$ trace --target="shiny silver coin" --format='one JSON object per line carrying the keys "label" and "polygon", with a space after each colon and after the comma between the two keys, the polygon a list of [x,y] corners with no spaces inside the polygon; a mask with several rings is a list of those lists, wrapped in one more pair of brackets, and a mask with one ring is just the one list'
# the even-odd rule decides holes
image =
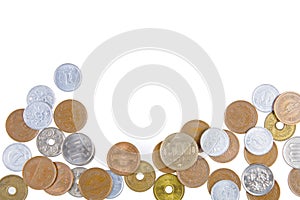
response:
{"label": "shiny silver coin", "polygon": [[117,175],[112,172],[113,171],[107,170],[106,170],[109,174],[111,177],[113,181],[113,187],[111,193],[105,198],[108,199],[113,199],[117,197],[122,193],[124,186],[124,182],[122,176]]}
{"label": "shiny silver coin", "polygon": [[252,101],[255,107],[259,110],[267,113],[272,112],[273,108],[273,104],[276,98],[279,94],[279,92],[273,85],[267,84],[263,84],[255,88],[255,89],[252,95]]}
{"label": "shiny silver coin", "polygon": [[300,138],[298,135],[297,137],[293,137],[286,141],[283,148],[283,157],[286,163],[293,168],[300,169]]}
{"label": "shiny silver coin", "polygon": [[274,177],[272,171],[267,167],[263,165],[259,164],[252,164],[245,169],[242,175],[242,183],[245,190],[249,193],[255,196],[261,196],[265,195],[271,191],[274,185]]}
{"label": "shiny silver coin", "polygon": [[82,195],[79,189],[79,185],[78,184],[80,176],[86,169],[87,168],[81,167],[77,167],[73,169],[72,170],[72,171],[74,178],[72,186],[70,190],[68,191],[69,193],[70,194],[75,197],[82,197]]}
{"label": "shiny silver coin", "polygon": [[23,166],[26,162],[26,161],[30,159],[32,155],[30,150],[26,145],[19,143],[15,143],[10,145],[4,150],[2,157],[3,162],[6,167],[10,170],[15,172],[19,172],[22,171]]}
{"label": "shiny silver coin", "polygon": [[211,190],[211,199],[214,200],[238,200],[240,196],[240,192],[238,187],[233,181],[227,180],[221,180],[214,184]]}
{"label": "shiny silver coin", "polygon": [[67,63],[59,66],[56,70],[54,74],[54,81],[58,88],[62,90],[62,91],[69,92],[76,90],[80,86],[81,82],[82,76],[80,69],[76,66],[73,64]]}
{"label": "shiny silver coin", "polygon": [[244,140],[246,149],[251,153],[255,155],[263,155],[267,153],[272,149],[273,145],[273,137],[271,133],[268,129],[261,127],[256,127],[249,129],[245,135],[245,136]]}
{"label": "shiny silver coin", "polygon": [[29,92],[27,96],[27,103],[28,105],[34,102],[44,102],[48,104],[51,108],[53,108],[55,101],[55,95],[51,88],[47,87],[49,86],[42,85],[38,85],[38,86],[33,87]]}
{"label": "shiny silver coin", "polygon": [[227,133],[224,131],[220,129],[216,128],[210,128],[206,130],[201,137],[200,142],[201,147],[204,152],[210,156],[219,156],[226,152],[229,147],[230,143],[229,137]]}
{"label": "shiny silver coin", "polygon": [[50,127],[52,128],[46,128],[41,131],[40,132],[37,137],[36,142],[37,147],[40,153],[48,157],[52,157],[60,155],[62,152],[62,147],[65,137],[63,132],[56,128]]}
{"label": "shiny silver coin", "polygon": [[95,150],[94,145],[91,140],[87,135],[80,133],[74,133],[66,137],[65,141],[63,143],[63,156],[67,162],[74,165],[78,165],[79,166],[88,164],[93,158],[94,156]]}

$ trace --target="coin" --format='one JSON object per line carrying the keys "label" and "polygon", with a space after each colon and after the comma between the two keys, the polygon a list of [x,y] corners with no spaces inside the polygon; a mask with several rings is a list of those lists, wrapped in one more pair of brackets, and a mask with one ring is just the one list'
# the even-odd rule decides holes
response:
{"label": "coin", "polygon": [[19,143],[15,143],[10,145],[4,150],[2,158],[4,165],[10,170],[16,172],[22,171],[24,165],[26,161],[30,159],[32,155],[30,150],[26,145]]}
{"label": "coin", "polygon": [[182,171],[187,169],[194,165],[194,164],[197,160],[198,156],[198,146],[194,139],[190,136],[184,133],[175,133],[170,135],[162,142],[162,144],[160,150],[161,159],[165,165],[174,170]]}
{"label": "coin", "polygon": [[90,168],[92,169],[88,169],[81,174],[79,181],[79,188],[81,193],[86,199],[101,200],[106,198],[110,193],[113,185],[111,176],[104,170],[100,168]]}
{"label": "coin", "polygon": [[48,104],[51,108],[53,108],[55,101],[55,95],[51,88],[47,87],[49,86],[42,85],[38,85],[38,86],[33,87],[29,92],[27,96],[27,103],[28,105],[34,102],[44,102]]}
{"label": "coin", "polygon": [[254,106],[250,103],[246,101],[241,100],[237,100],[239,101],[232,102],[226,109],[224,118],[226,126],[232,131],[236,133],[246,133],[248,130],[256,125],[258,120],[258,115],[256,110]]}
{"label": "coin", "polygon": [[83,104],[78,101],[69,99],[62,102],[58,104],[54,112],[54,119],[55,123],[59,129],[65,132],[70,133],[74,133],[80,131],[85,125],[87,121],[87,111]]}
{"label": "coin", "polygon": [[64,139],[62,150],[63,148],[63,156],[67,162],[71,163],[70,164],[79,166],[88,164],[94,157],[95,152],[95,148],[93,143],[90,138],[86,135],[81,133],[75,133],[66,137],[65,141]]}
{"label": "coin", "polygon": [[286,163],[293,168],[300,169],[300,137],[298,136],[294,137],[293,137],[286,141],[286,142],[283,147],[283,157]]}
{"label": "coin", "polygon": [[203,158],[199,156],[197,161],[193,166],[186,170],[182,171],[177,171],[177,176],[180,182],[184,185],[190,188],[196,188],[202,186],[208,179],[210,172],[210,168],[206,160]]}
{"label": "coin", "polygon": [[262,196],[255,196],[248,193],[247,192],[247,196],[248,200],[279,200],[280,196],[280,188],[277,182],[278,181],[275,181],[274,186],[271,191],[267,194]]}
{"label": "coin", "polygon": [[86,169],[87,168],[81,167],[77,167],[71,170],[73,174],[73,182],[72,186],[68,192],[70,192],[68,193],[75,197],[82,197],[81,192],[80,193],[78,182],[81,175]]}
{"label": "coin", "polygon": [[10,175],[3,177],[0,181],[0,199],[3,200],[25,200],[27,196],[28,192],[28,188],[23,179],[20,177],[16,175]]}
{"label": "coin", "polygon": [[63,91],[68,92],[74,91],[75,90],[80,87],[82,76],[80,69],[75,65],[70,63],[66,63],[61,65],[60,65],[56,70],[54,74],[54,81],[57,87]]}
{"label": "coin", "polygon": [[159,170],[164,173],[173,173],[176,171],[174,170],[173,170],[167,167],[163,162],[160,155],[160,150],[162,142],[161,142],[157,144],[154,149],[152,155],[152,160],[155,167]]}
{"label": "coin", "polygon": [[262,196],[268,194],[272,189],[274,185],[274,177],[272,171],[267,167],[263,165],[259,164],[252,164],[247,167],[244,171],[242,175],[242,183],[245,190],[249,193],[255,196]]}
{"label": "coin", "polygon": [[107,164],[111,171],[118,175],[125,176],[127,176],[133,174],[138,168],[140,164],[140,153],[138,149],[132,144],[127,142],[119,142],[111,147],[107,155]]}
{"label": "coin", "polygon": [[32,128],[28,127],[24,121],[23,117],[24,109],[20,109],[13,111],[8,117],[6,121],[6,130],[9,136],[14,140],[20,142],[27,142],[35,138],[38,133],[38,130],[30,129]]}
{"label": "coin", "polygon": [[185,192],[185,188],[184,185],[182,185],[176,176],[172,174],[165,174],[161,176],[156,180],[156,181],[153,188],[154,195],[157,200],[181,200],[183,197]]}
{"label": "coin", "polygon": [[58,196],[58,195],[62,195],[69,191],[72,185],[74,177],[73,178],[73,174],[71,170],[66,164],[59,162],[54,162],[55,165],[57,169],[57,177],[55,181],[49,188],[45,189],[45,193],[46,192],[51,195]]}
{"label": "coin", "polygon": [[291,125],[283,124],[283,127],[279,129],[278,127],[277,129],[277,124],[282,122],[279,121],[274,113],[270,113],[266,118],[265,120],[264,127],[266,128],[272,133],[274,140],[281,141],[287,140],[288,139],[293,136],[294,133],[296,129],[296,125]]}
{"label": "coin", "polygon": [[266,113],[271,112],[272,112],[273,108],[273,104],[276,98],[279,94],[279,92],[273,85],[267,84],[262,84],[255,88],[255,89],[252,95],[252,101],[254,106],[259,110]]}
{"label": "coin", "polygon": [[48,158],[43,156],[36,156],[27,161],[24,166],[22,172],[23,178],[26,184],[30,187],[37,190],[43,190],[51,186],[54,182],[57,176],[57,171],[56,167],[52,161]]}
{"label": "coin", "polygon": [[221,180],[214,184],[211,191],[211,196],[212,200],[225,200],[223,199],[230,200],[239,200],[240,194],[240,192],[238,187],[233,181],[227,180]]}
{"label": "coin", "polygon": [[300,178],[300,170],[298,169],[292,169],[289,174],[288,179],[288,184],[291,191],[296,195],[300,197],[300,186],[299,182]]}
{"label": "coin", "polygon": [[122,193],[124,186],[124,182],[122,176],[120,176],[116,174],[115,174],[111,171],[110,170],[106,170],[106,171],[111,177],[113,181],[113,185],[111,193],[105,198],[108,199],[113,199],[117,197]]}
{"label": "coin", "polygon": [[48,157],[52,157],[60,155],[62,152],[62,148],[63,142],[65,138],[63,132],[56,128],[52,127],[50,128],[46,128],[41,131],[38,135],[36,141],[37,147],[40,153]]}
{"label": "coin", "polygon": [[[144,192],[151,188],[155,182],[156,176],[154,169],[148,162],[142,161],[141,161],[139,166],[137,170],[132,175],[126,176],[125,177],[125,182],[130,189],[136,192]],[[139,175],[141,175],[141,178],[139,178]]]}

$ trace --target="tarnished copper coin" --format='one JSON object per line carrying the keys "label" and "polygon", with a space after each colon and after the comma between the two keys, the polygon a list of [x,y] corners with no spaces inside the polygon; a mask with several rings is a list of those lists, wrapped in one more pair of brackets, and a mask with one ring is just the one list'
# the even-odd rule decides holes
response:
{"label": "tarnished copper coin", "polygon": [[226,126],[227,126],[229,130],[233,131],[233,132],[242,134],[247,132],[248,130],[256,125],[258,120],[258,115],[256,110],[254,106],[250,103],[246,101],[242,100],[237,100],[239,101],[232,102],[226,109],[224,118]]}
{"label": "tarnished copper coin", "polygon": [[82,173],[79,179],[79,188],[81,193],[86,199],[97,200],[102,200],[106,198],[110,193],[112,189],[113,185],[112,179],[110,175],[104,170],[100,168],[92,168],[87,170]]}
{"label": "tarnished copper coin", "polygon": [[36,156],[27,161],[24,166],[22,172],[23,178],[26,184],[30,187],[37,190],[43,190],[51,186],[54,182],[57,176],[57,171],[56,167],[52,161],[48,158],[43,156]]}
{"label": "tarnished copper coin", "polygon": [[247,193],[247,196],[248,200],[279,200],[280,196],[280,188],[276,180],[275,183],[272,189],[268,194],[261,196],[256,196],[252,195],[249,193]]}
{"label": "tarnished copper coin", "polygon": [[73,133],[77,132],[83,128],[87,121],[87,111],[83,104],[78,101],[69,99],[62,102],[57,106],[54,112],[54,121],[58,128],[65,132],[69,133]]}
{"label": "tarnished copper coin", "polygon": [[167,167],[163,162],[160,155],[160,149],[162,142],[161,142],[157,144],[154,149],[152,155],[152,160],[155,167],[159,170],[164,173],[173,173],[176,171],[174,170],[173,170]]}
{"label": "tarnished copper coin", "polygon": [[28,194],[28,188],[23,179],[20,177],[16,175],[10,175],[3,177],[0,181],[0,199],[3,200],[25,200]]}
{"label": "tarnished copper coin", "polygon": [[140,164],[140,153],[136,147],[132,144],[127,142],[121,142],[112,146],[108,152],[107,157],[107,163],[112,172],[118,175],[125,176],[127,176],[133,174],[138,168]]}
{"label": "tarnished copper coin", "polygon": [[8,117],[6,121],[6,130],[9,136],[16,141],[21,142],[27,142],[35,138],[39,131],[37,130],[32,129],[26,125],[24,121],[23,116],[24,109],[19,109],[14,111],[8,116]]}
{"label": "tarnished copper coin", "polygon": [[300,169],[292,169],[289,174],[288,179],[288,184],[291,191],[296,195],[300,197],[300,181],[299,183],[300,177]]}
{"label": "tarnished copper coin", "polygon": [[70,168],[65,164],[60,162],[54,162],[55,165],[57,169],[57,177],[55,181],[49,188],[45,189],[45,193],[46,192],[51,195],[55,196],[62,195],[69,191],[72,185],[74,177],[72,172]]}

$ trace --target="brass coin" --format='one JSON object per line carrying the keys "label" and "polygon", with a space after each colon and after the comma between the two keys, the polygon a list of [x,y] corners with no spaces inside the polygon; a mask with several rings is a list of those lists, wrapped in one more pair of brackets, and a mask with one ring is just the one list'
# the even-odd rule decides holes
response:
{"label": "brass coin", "polygon": [[133,144],[126,142],[121,142],[112,146],[108,152],[107,157],[107,162],[108,166],[112,172],[118,175],[125,176],[127,176],[133,174],[138,168],[140,164],[140,154],[138,150]]}
{"label": "brass coin", "polygon": [[176,171],[174,170],[173,170],[167,167],[163,162],[160,155],[160,149],[162,142],[161,142],[157,144],[154,149],[152,155],[152,160],[155,167],[159,170],[164,173],[173,173]]}
{"label": "brass coin", "polygon": [[224,118],[226,126],[227,126],[229,130],[233,131],[233,132],[242,134],[247,132],[248,130],[256,125],[258,120],[258,115],[256,110],[254,106],[250,103],[246,101],[242,100],[237,100],[239,101],[232,102],[226,109]]}
{"label": "brass coin", "polygon": [[279,141],[283,141],[288,139],[294,135],[296,129],[296,125],[292,125],[282,124],[284,125],[282,129],[277,128],[276,124],[281,122],[279,121],[274,113],[270,113],[266,118],[265,120],[264,127],[266,128],[272,133],[274,140]]}
{"label": "brass coin", "polygon": [[230,140],[230,144],[228,150],[223,154],[219,156],[211,156],[210,158],[215,161],[220,163],[224,163],[232,161],[238,155],[240,144],[239,146],[239,141],[235,134],[230,131],[226,130],[225,131],[228,135]]}
{"label": "brass coin", "polygon": [[25,200],[27,196],[28,192],[28,188],[23,179],[20,177],[16,175],[10,175],[3,177],[0,181],[0,199],[3,200]]}
{"label": "brass coin", "polygon": [[[182,185],[176,176],[172,174],[165,174],[161,176],[160,176],[156,181],[153,188],[154,195],[157,200],[180,200],[182,199],[184,195],[185,189],[184,185]],[[170,191],[167,190],[170,189]]]}
{"label": "brass coin", "polygon": [[300,197],[300,181],[299,183],[300,177],[300,169],[292,169],[289,174],[288,179],[288,184],[291,191],[296,195]]}
{"label": "brass coin", "polygon": [[[127,176],[125,176],[125,182],[130,189],[137,192],[142,192],[146,191],[152,187],[155,181],[156,177],[156,175],[153,167],[148,162],[142,161],[141,161],[139,166],[135,173],[131,175]],[[138,175],[139,177],[140,174],[143,178],[139,179]]]}
{"label": "brass coin", "polygon": [[205,159],[199,156],[197,162],[190,168],[186,170],[182,171],[177,171],[177,176],[180,182],[184,185],[191,188],[194,188],[202,186],[208,179],[210,173],[210,169],[209,165]]}
{"label": "brass coin", "polygon": [[106,198],[110,193],[112,189],[113,185],[112,179],[110,175],[104,170],[100,168],[92,168],[87,170],[82,173],[79,179],[79,188],[82,195],[84,197],[87,199],[98,200],[102,200]]}
{"label": "brass coin", "polygon": [[9,136],[14,140],[20,142],[26,142],[30,141],[35,138],[39,131],[37,130],[32,129],[26,125],[24,121],[23,116],[24,109],[20,109],[13,111],[8,117],[6,121],[6,130]]}
{"label": "brass coin", "polygon": [[62,102],[57,106],[54,112],[54,121],[58,128],[65,132],[69,133],[73,133],[77,132],[82,129],[85,125],[87,121],[87,111],[83,104],[78,101],[69,99]]}
{"label": "brass coin", "polygon": [[272,189],[268,194],[261,196],[255,196],[248,193],[247,192],[247,196],[248,200],[279,200],[280,196],[280,188],[276,180],[274,186]]}

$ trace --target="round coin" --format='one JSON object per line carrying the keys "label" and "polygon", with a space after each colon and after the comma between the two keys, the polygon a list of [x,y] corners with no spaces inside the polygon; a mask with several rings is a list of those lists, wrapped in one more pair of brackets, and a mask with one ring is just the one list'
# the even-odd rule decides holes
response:
{"label": "round coin", "polygon": [[23,179],[20,177],[16,175],[10,175],[3,177],[0,181],[0,199],[3,200],[25,200],[27,196],[28,192],[28,188]]}
{"label": "round coin", "polygon": [[66,63],[61,65],[60,65],[56,70],[54,74],[54,81],[57,87],[63,91],[68,92],[74,91],[75,90],[80,87],[82,76],[80,69],[75,65],[70,63]]}
{"label": "round coin", "polygon": [[77,167],[71,170],[73,174],[73,182],[72,186],[68,192],[70,192],[68,193],[75,197],[82,197],[82,195],[79,189],[79,184],[78,186],[79,179],[81,175],[86,169],[87,168],[81,167]]}
{"label": "round coin", "polygon": [[113,199],[117,197],[122,193],[124,186],[124,182],[122,176],[120,176],[116,174],[115,174],[111,171],[110,170],[106,170],[106,171],[111,177],[113,181],[113,185],[111,193],[105,198],[108,199]]}
{"label": "round coin", "polygon": [[248,193],[247,192],[247,196],[248,200],[279,200],[280,196],[280,188],[276,180],[274,186],[272,189],[268,194],[261,196],[255,196]]}
{"label": "round coin", "polygon": [[42,85],[38,85],[38,86],[33,87],[29,92],[27,96],[27,103],[28,105],[34,102],[44,102],[48,104],[51,108],[53,108],[55,101],[55,97],[54,93],[51,88],[47,87],[49,86]]}
{"label": "round coin", "polygon": [[230,200],[239,200],[240,194],[240,192],[238,187],[233,181],[227,180],[221,180],[214,184],[211,191],[211,196],[212,200],[225,200],[223,199]]}
{"label": "round coin", "polygon": [[294,137],[293,137],[286,141],[286,142],[283,147],[283,157],[286,163],[293,168],[300,169],[300,147],[300,137],[298,136]]}
{"label": "round coin", "polygon": [[289,174],[288,179],[288,184],[291,191],[296,195],[300,197],[300,186],[299,182],[300,178],[300,170],[298,169],[292,169]]}
{"label": "round coin", "polygon": [[159,170],[164,173],[173,173],[176,171],[174,170],[173,170],[167,167],[163,162],[160,155],[160,150],[162,142],[161,142],[157,144],[154,149],[152,155],[152,160],[155,167]]}
{"label": "round coin", "polygon": [[252,101],[254,106],[259,110],[266,113],[271,112],[272,112],[273,108],[273,104],[276,98],[279,94],[279,92],[273,85],[267,84],[262,84],[255,88],[255,89],[252,95]]}

